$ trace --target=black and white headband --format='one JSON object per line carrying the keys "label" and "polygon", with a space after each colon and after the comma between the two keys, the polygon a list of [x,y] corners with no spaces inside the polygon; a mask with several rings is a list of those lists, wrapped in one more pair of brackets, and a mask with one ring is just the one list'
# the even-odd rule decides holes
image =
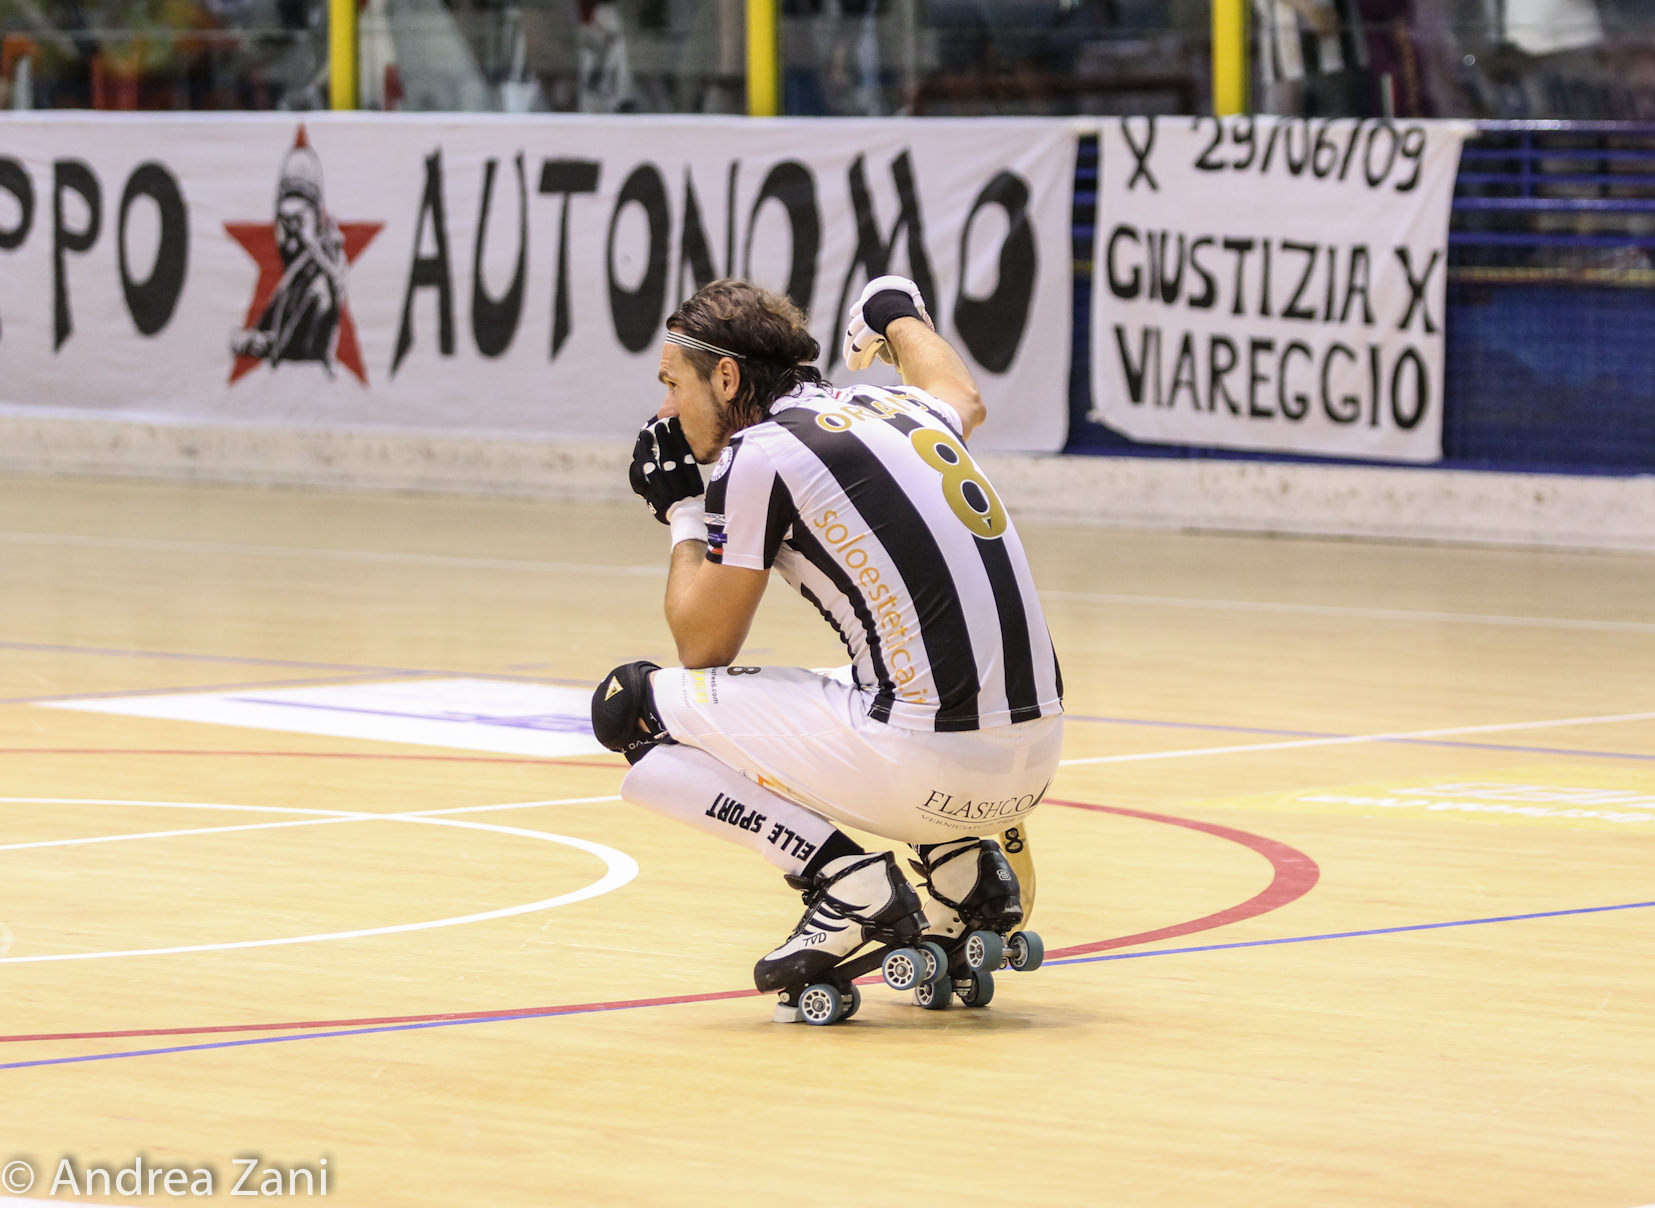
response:
{"label": "black and white headband", "polygon": [[741,362],[749,359],[744,355],[682,333],[670,330],[665,333],[665,342],[709,353],[721,357],[728,357]]}

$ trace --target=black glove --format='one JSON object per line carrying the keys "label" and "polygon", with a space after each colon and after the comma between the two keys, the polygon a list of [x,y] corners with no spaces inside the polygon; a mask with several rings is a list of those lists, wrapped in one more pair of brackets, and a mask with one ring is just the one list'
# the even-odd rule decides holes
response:
{"label": "black glove", "polygon": [[632,488],[644,501],[655,518],[662,524],[670,524],[669,510],[680,501],[701,497],[704,492],[702,474],[677,417],[652,420],[643,427],[635,444],[629,477]]}

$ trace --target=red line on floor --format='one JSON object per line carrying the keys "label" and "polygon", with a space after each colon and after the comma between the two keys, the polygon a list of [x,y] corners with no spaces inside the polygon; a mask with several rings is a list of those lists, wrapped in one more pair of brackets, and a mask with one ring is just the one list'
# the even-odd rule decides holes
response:
{"label": "red line on floor", "polygon": [[1253,898],[1228,908],[1190,921],[1140,933],[1063,948],[1046,954],[1049,960],[1150,943],[1226,926],[1281,908],[1304,896],[1317,884],[1321,870],[1310,856],[1276,840],[1214,823],[1130,809],[1064,800],[1049,799],[1044,803],[1174,825],[1232,841],[1252,849],[1269,861],[1274,874],[1270,884]]}
{"label": "red line on floor", "polygon": [[[1240,844],[1262,855],[1273,867],[1273,880],[1263,891],[1244,902],[1196,919],[1141,933],[1066,947],[1046,954],[1050,960],[1158,941],[1218,928],[1275,910],[1305,895],[1319,880],[1319,869],[1311,857],[1279,841],[1218,824],[1150,812],[1069,800],[1047,799],[1046,804],[1173,825]],[[130,1038],[325,1029],[561,1015],[628,1008],[707,1002],[758,996],[758,990],[738,990],[642,999],[566,1005],[366,1018],[0,1036],[0,1043]],[[388,754],[379,758],[409,758]]]}

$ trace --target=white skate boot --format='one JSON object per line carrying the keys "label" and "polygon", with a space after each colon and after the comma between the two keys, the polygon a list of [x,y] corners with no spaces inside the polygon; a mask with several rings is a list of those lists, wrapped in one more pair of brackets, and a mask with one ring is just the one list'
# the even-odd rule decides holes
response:
{"label": "white skate boot", "polygon": [[[775,1015],[778,1021],[802,1021],[823,1024],[850,1017],[861,1000],[852,979],[882,966],[887,984],[906,990],[943,973],[940,949],[918,950],[926,919],[917,894],[899,871],[891,852],[855,854],[829,861],[814,879],[788,877],[789,884],[803,891],[807,909],[787,941],[755,964],[754,981],[760,991],[781,990],[785,996]],[[880,946],[859,959],[846,959],[871,940]]]}
{"label": "white skate boot", "polygon": [[[927,940],[937,943],[947,954],[954,990],[968,1006],[986,1006],[993,994],[992,973],[1008,964],[1018,972],[1037,969],[1044,957],[1043,943],[1037,933],[1016,930],[1023,917],[1019,881],[996,840],[971,838],[935,845],[911,865],[924,879],[926,891]],[[947,991],[934,985],[916,988],[916,997],[922,1006],[938,1010],[949,1005]]]}

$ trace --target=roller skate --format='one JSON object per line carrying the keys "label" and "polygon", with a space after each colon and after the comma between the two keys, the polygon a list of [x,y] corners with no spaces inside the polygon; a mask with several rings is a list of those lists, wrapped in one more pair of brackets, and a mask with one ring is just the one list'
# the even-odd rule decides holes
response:
{"label": "roller skate", "polygon": [[[787,877],[789,884],[803,892],[807,910],[787,941],[758,962],[753,973],[760,991],[779,990],[783,994],[773,1016],[775,1021],[827,1025],[852,1017],[860,1006],[861,996],[854,979],[878,969],[890,987],[903,992],[946,977],[946,959],[941,947],[921,942],[927,920],[918,896],[900,872],[891,852],[855,854],[829,861],[815,878]],[[870,941],[875,947],[853,956]]]}
{"label": "roller skate", "polygon": [[928,893],[926,941],[940,946],[947,957],[947,979],[935,979],[915,987],[916,1002],[928,1009],[946,1009],[955,995],[968,1007],[986,1007],[994,995],[993,973],[1008,966],[1017,972],[1038,969],[1044,958],[1044,945],[1038,933],[1017,929],[1023,918],[1018,879],[996,840],[971,838],[929,846],[912,865],[924,881]]}

